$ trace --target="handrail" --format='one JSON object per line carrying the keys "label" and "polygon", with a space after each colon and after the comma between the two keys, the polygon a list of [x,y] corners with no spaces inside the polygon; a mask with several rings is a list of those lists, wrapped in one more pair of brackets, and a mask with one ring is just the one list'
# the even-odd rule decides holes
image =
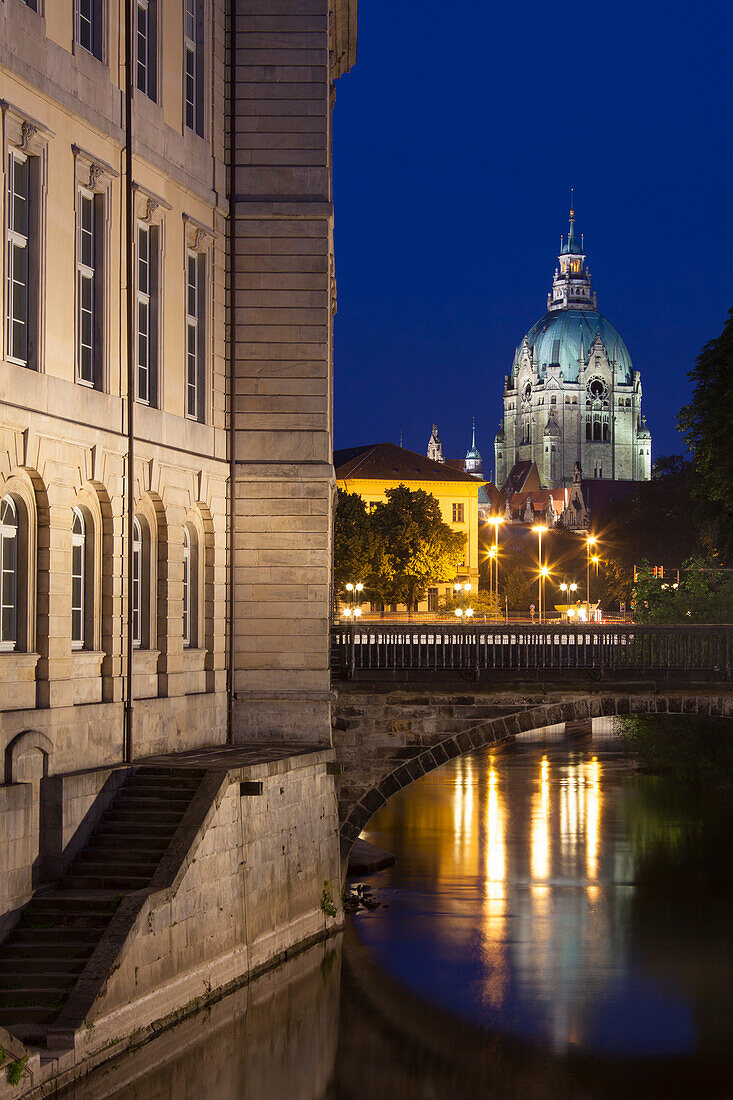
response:
{"label": "handrail", "polygon": [[699,671],[727,681],[730,677],[730,655],[733,650],[733,625],[708,624],[685,626],[623,624],[439,623],[360,622],[356,624],[334,624],[331,629],[332,666],[354,676],[360,672],[441,671],[500,671],[591,672],[600,676],[610,673],[679,673],[688,676]]}

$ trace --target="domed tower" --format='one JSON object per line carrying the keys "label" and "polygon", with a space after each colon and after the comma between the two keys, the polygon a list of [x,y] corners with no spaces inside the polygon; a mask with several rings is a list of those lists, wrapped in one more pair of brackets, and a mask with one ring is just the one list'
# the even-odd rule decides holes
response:
{"label": "domed tower", "polygon": [[575,233],[575,213],[571,206],[568,236],[563,238],[545,315],[531,328],[516,349],[511,373],[505,377],[503,430],[495,438],[495,470],[509,473],[517,462],[535,462],[544,488],[571,486],[576,462],[585,476],[619,481],[646,480],[651,476],[651,435],[643,420],[641,408],[642,391],[640,373],[634,369],[627,346],[614,326],[598,312],[583,242]]}

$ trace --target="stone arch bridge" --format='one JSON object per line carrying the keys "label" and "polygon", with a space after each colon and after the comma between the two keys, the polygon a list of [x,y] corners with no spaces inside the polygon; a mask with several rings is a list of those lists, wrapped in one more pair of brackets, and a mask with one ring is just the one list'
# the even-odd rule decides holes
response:
{"label": "stone arch bridge", "polygon": [[573,730],[589,729],[592,718],[634,714],[692,714],[733,718],[733,684],[726,682],[676,690],[660,689],[652,684],[637,690],[610,685],[576,689],[549,688],[541,684],[514,688],[501,687],[466,690],[346,681],[340,687],[334,711],[333,741],[339,774],[337,780],[342,858],[347,859],[353,844],[373,814],[399,790],[456,756],[495,744],[498,750],[508,747],[517,734],[557,723],[572,724]]}

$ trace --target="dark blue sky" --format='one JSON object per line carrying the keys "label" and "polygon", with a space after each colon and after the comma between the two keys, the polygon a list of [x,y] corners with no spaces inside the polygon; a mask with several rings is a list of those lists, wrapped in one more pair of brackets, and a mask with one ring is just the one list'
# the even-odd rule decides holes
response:
{"label": "dark blue sky", "polygon": [[515,346],[545,310],[561,234],[566,232],[570,187],[575,186],[576,230],[582,231],[600,311],[619,329],[641,374],[655,456],[683,449],[673,421],[690,391],[686,376],[703,343],[719,334],[733,300],[731,211],[733,162],[730,44],[733,34],[733,11],[727,3],[627,2],[559,6],[536,2],[498,4],[475,0],[452,4],[428,0],[362,0],[359,7],[358,63],[337,85],[334,132],[338,312],[335,333],[335,447],[390,440],[424,453],[432,424],[437,421],[447,458],[466,453],[473,415],[487,474],[493,470],[493,438],[500,417],[503,377],[510,369]]}

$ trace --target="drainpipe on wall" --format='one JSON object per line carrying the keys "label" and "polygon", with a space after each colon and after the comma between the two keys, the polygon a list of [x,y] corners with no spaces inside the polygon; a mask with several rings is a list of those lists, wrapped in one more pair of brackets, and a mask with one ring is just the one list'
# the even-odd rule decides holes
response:
{"label": "drainpipe on wall", "polygon": [[134,402],[135,398],[134,327],[134,198],[132,172],[133,149],[132,140],[133,78],[134,67],[132,63],[133,51],[132,0],[125,0],[124,34],[125,38],[125,231],[126,241],[125,260],[126,282],[127,394],[127,474],[126,497],[126,556],[127,591],[126,670],[125,684],[123,762],[130,763],[133,758],[133,533],[134,507]]}

